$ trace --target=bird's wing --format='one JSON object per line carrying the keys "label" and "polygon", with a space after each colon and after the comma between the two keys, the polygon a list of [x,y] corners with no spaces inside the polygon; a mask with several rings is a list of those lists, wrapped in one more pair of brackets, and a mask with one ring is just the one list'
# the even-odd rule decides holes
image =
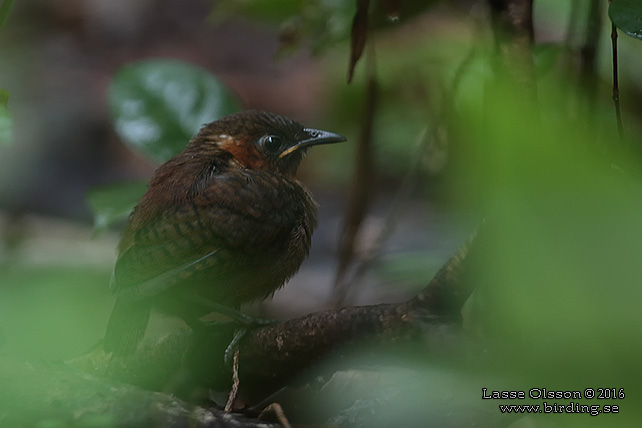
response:
{"label": "bird's wing", "polygon": [[[237,174],[212,177],[197,184],[193,197],[187,202],[167,208],[134,230],[131,244],[121,252],[114,269],[113,286],[121,295],[130,295],[134,299],[156,294],[181,279],[199,270],[215,267],[224,275],[226,270],[239,269],[238,264],[248,260],[254,253],[278,246],[286,241],[300,214],[295,198],[288,196],[278,199],[279,189],[274,179],[262,174]],[[265,192],[275,191],[275,195],[270,195]]]}

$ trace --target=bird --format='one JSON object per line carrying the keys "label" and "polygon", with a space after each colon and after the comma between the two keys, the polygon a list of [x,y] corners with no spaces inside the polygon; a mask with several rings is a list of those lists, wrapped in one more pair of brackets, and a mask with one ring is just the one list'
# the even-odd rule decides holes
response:
{"label": "bird", "polygon": [[334,133],[306,127],[284,116],[257,110],[246,110],[219,119],[203,126],[182,151],[157,168],[148,185],[146,192],[131,213],[118,246],[118,254],[110,284],[117,297],[102,341],[105,351],[120,355],[133,354],[144,335],[152,308],[169,315],[181,318],[194,329],[203,317],[221,307],[238,309],[244,303],[268,298],[298,271],[309,252],[313,232],[317,224],[317,205],[310,192],[296,177],[296,170],[310,146],[347,141],[345,137]]}

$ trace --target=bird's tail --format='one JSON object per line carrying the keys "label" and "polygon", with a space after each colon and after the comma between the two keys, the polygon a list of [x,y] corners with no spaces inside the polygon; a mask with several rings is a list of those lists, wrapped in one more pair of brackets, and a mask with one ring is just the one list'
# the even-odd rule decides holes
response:
{"label": "bird's tail", "polygon": [[104,341],[104,348],[106,352],[112,352],[119,355],[130,355],[135,351],[145,332],[149,320],[151,309],[149,302],[141,301],[131,303],[118,298],[115,304],[110,317],[105,334]]}

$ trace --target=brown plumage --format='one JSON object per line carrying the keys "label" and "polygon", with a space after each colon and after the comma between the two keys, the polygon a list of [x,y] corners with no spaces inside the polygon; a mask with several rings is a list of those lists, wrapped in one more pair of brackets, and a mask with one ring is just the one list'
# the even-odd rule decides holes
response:
{"label": "brown plumage", "polygon": [[316,224],[316,205],[309,192],[294,176],[308,146],[345,141],[340,135],[307,128],[285,117],[260,111],[245,111],[221,119],[204,126],[183,151],[158,168],[149,184],[147,192],[133,211],[119,246],[119,254],[112,279],[112,286],[118,295],[105,335],[105,350],[121,354],[132,353],[144,334],[152,305],[193,325],[204,315],[212,311],[207,301],[238,308],[242,303],[269,297],[296,272],[309,252],[311,237]]}

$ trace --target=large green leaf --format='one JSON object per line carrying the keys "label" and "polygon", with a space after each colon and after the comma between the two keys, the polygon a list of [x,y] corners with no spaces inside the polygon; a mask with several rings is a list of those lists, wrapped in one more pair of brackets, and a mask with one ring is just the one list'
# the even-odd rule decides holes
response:
{"label": "large green leaf", "polygon": [[188,141],[202,125],[239,110],[241,106],[239,99],[223,84],[207,71],[196,66],[176,60],[154,59],[129,64],[119,70],[113,80],[109,89],[109,104],[116,131],[131,148],[157,161],[164,161],[182,150]]}
{"label": "large green leaf", "polygon": [[2,89],[0,89],[0,144],[8,144],[11,140],[11,119],[8,108],[8,103],[9,93]]}
{"label": "large green leaf", "polygon": [[630,36],[642,40],[642,1],[638,0],[613,0],[609,6],[608,14],[611,20],[616,26],[618,28]]}
{"label": "large green leaf", "polygon": [[88,202],[92,210],[94,218],[94,233],[98,234],[102,232],[110,225],[114,223],[125,219],[129,214],[138,201],[145,192],[147,183],[146,181],[132,181],[103,186],[92,189],[87,196]]}

